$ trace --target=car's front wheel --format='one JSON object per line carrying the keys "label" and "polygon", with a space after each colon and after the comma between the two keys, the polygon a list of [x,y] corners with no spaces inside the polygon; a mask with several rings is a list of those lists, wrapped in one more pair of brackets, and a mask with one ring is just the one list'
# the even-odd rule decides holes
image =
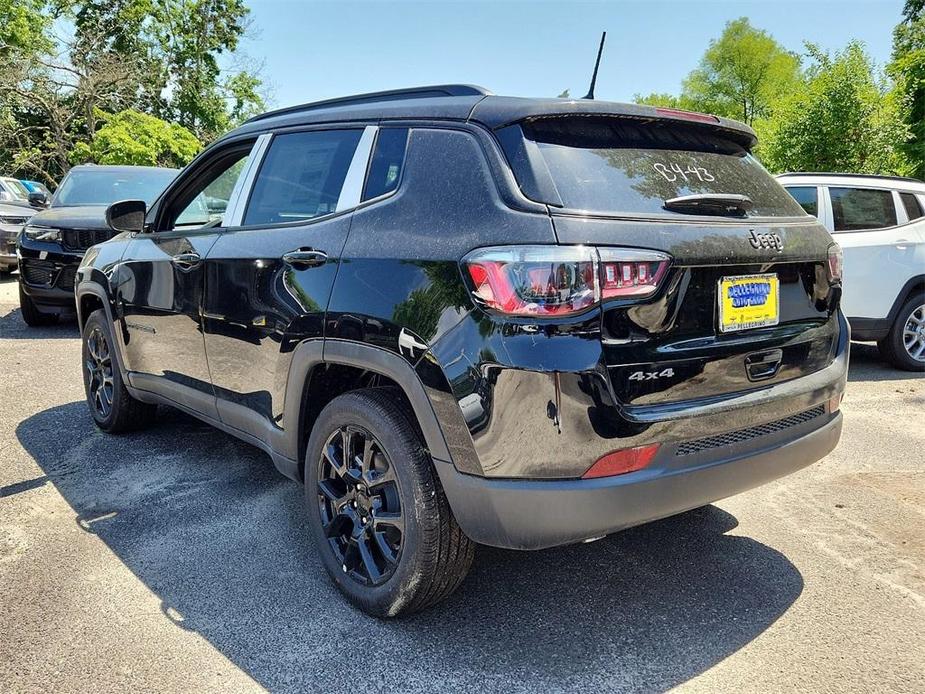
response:
{"label": "car's front wheel", "polygon": [[411,413],[397,390],[379,388],[348,393],[335,398],[323,409],[313,427],[306,453],[305,490],[310,529],[326,570],[342,593],[357,607],[377,617],[390,617],[419,611],[447,597],[461,584],[473,560],[474,545],[457,526],[430,458],[421,441]]}
{"label": "car's front wheel", "polygon": [[55,324],[58,320],[57,314],[42,312],[35,304],[31,297],[26,294],[20,282],[19,287],[19,298],[21,313],[24,321],[28,326],[33,327],[47,326]]}
{"label": "car's front wheel", "polygon": [[112,335],[104,310],[96,310],[88,317],[82,332],[82,369],[87,403],[96,425],[108,433],[119,433],[140,428],[150,423],[156,412],[156,406],[138,401],[126,390],[115,354]]}
{"label": "car's front wheel", "polygon": [[908,371],[925,371],[925,294],[917,294],[906,301],[899,311],[888,336],[877,343],[882,355],[896,367]]}

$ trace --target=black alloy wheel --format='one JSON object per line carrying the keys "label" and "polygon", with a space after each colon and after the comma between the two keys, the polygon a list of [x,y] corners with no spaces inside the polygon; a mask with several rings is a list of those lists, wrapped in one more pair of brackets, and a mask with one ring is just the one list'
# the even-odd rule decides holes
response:
{"label": "black alloy wheel", "polygon": [[391,462],[382,445],[370,432],[359,426],[346,425],[333,432],[324,444],[318,465],[317,499],[324,535],[341,564],[343,572],[362,585],[375,586],[384,583],[391,576],[399,562],[404,534],[404,520],[401,493]]}
{"label": "black alloy wheel", "polygon": [[112,356],[108,341],[102,330],[97,325],[86,338],[87,356],[85,364],[89,379],[88,387],[90,404],[95,410],[99,417],[105,419],[109,417],[113,407],[114,391]]}

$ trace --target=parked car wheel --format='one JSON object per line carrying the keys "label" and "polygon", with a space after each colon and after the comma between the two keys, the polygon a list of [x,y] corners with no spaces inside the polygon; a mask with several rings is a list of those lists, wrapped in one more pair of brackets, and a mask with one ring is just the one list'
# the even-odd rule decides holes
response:
{"label": "parked car wheel", "polygon": [[109,433],[117,433],[137,429],[151,423],[156,411],[156,406],[138,401],[129,394],[123,382],[114,351],[114,342],[103,310],[97,310],[89,316],[82,332],[82,369],[87,403],[96,424],[100,429]]}
{"label": "parked car wheel", "polygon": [[887,337],[877,343],[882,355],[896,367],[908,371],[925,371],[925,294],[919,294],[910,298],[901,308]]}
{"label": "parked car wheel", "polygon": [[58,315],[53,313],[46,313],[37,308],[33,300],[24,291],[21,284],[19,286],[19,299],[22,317],[25,323],[31,327],[36,327],[52,325],[58,322]]}
{"label": "parked car wheel", "polygon": [[341,592],[358,608],[376,617],[392,617],[421,610],[449,596],[465,578],[474,557],[474,545],[461,531],[452,514],[432,462],[420,438],[411,413],[398,393],[388,387],[351,392],[335,398],[322,410],[312,430],[306,453],[306,501],[311,532],[325,568]]}

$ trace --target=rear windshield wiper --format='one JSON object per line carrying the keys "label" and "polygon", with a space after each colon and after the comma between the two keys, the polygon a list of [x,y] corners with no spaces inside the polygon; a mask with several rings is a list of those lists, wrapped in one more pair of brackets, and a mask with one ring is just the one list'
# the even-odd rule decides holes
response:
{"label": "rear windshield wiper", "polygon": [[712,193],[687,195],[665,200],[663,204],[664,209],[681,213],[718,215],[727,216],[744,216],[753,206],[753,202],[749,197],[739,194]]}

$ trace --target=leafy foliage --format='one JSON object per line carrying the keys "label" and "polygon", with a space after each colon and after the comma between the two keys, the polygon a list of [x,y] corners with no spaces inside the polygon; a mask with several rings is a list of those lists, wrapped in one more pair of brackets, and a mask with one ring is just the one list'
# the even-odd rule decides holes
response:
{"label": "leafy foliage", "polygon": [[896,83],[896,97],[901,103],[903,121],[908,129],[908,140],[902,144],[901,149],[906,158],[905,173],[920,178],[925,178],[925,0],[908,0],[904,10],[904,20],[894,29],[893,46],[893,59],[887,70]]}
{"label": "leafy foliage", "polygon": [[[208,142],[265,107],[258,70],[237,52],[248,25],[248,11],[242,0],[0,0],[0,166],[7,172],[44,180],[53,186],[77,157],[116,163],[168,162],[182,166],[195,154],[199,142]],[[64,40],[52,35],[53,20],[60,17],[74,32]],[[179,138],[171,150],[164,137]]]}
{"label": "leafy foliage", "polygon": [[759,124],[758,130],[763,140],[761,153],[764,163],[773,170],[810,170],[863,173],[898,173],[902,167],[903,160],[897,145],[905,139],[905,129],[900,118],[901,105],[878,78],[872,63],[859,42],[850,42],[845,49],[830,56],[809,43],[806,48],[814,62],[807,71],[806,80],[801,87],[780,100],[771,118]]}
{"label": "leafy foliage", "polygon": [[800,82],[800,61],[796,55],[785,50],[766,32],[752,27],[746,17],[728,22],[719,39],[711,42],[697,68],[684,81],[682,93],[684,98],[701,110],[736,119],[751,124],[770,113],[774,102]]}
{"label": "leafy foliage", "polygon": [[[783,49],[768,33],[751,27],[745,18],[729,22],[720,37],[710,43],[697,68],[684,80],[681,95],[657,94],[635,97],[638,103],[713,113],[750,123],[759,134],[758,156],[773,171],[830,171],[883,174],[904,173],[925,177],[925,0],[907,0],[903,21],[894,32],[894,58],[886,76],[874,66],[861,44],[853,41],[831,57],[812,44],[805,45],[809,66],[802,70],[800,57]],[[891,86],[888,75],[896,81]]]}
{"label": "leafy foliage", "polygon": [[776,100],[800,82],[800,62],[797,56],[785,50],[767,33],[751,26],[746,17],[728,22],[719,38],[711,42],[696,68],[684,80],[681,95],[658,93],[635,97],[638,103],[712,113],[752,124],[758,119],[769,115]]}
{"label": "leafy foliage", "polygon": [[150,115],[131,110],[126,110],[116,114],[99,113],[99,119],[103,124],[96,132],[92,141],[78,143],[72,156],[72,163],[125,164],[145,166],[183,167],[201,148],[201,144],[191,132],[177,123],[169,123]]}

